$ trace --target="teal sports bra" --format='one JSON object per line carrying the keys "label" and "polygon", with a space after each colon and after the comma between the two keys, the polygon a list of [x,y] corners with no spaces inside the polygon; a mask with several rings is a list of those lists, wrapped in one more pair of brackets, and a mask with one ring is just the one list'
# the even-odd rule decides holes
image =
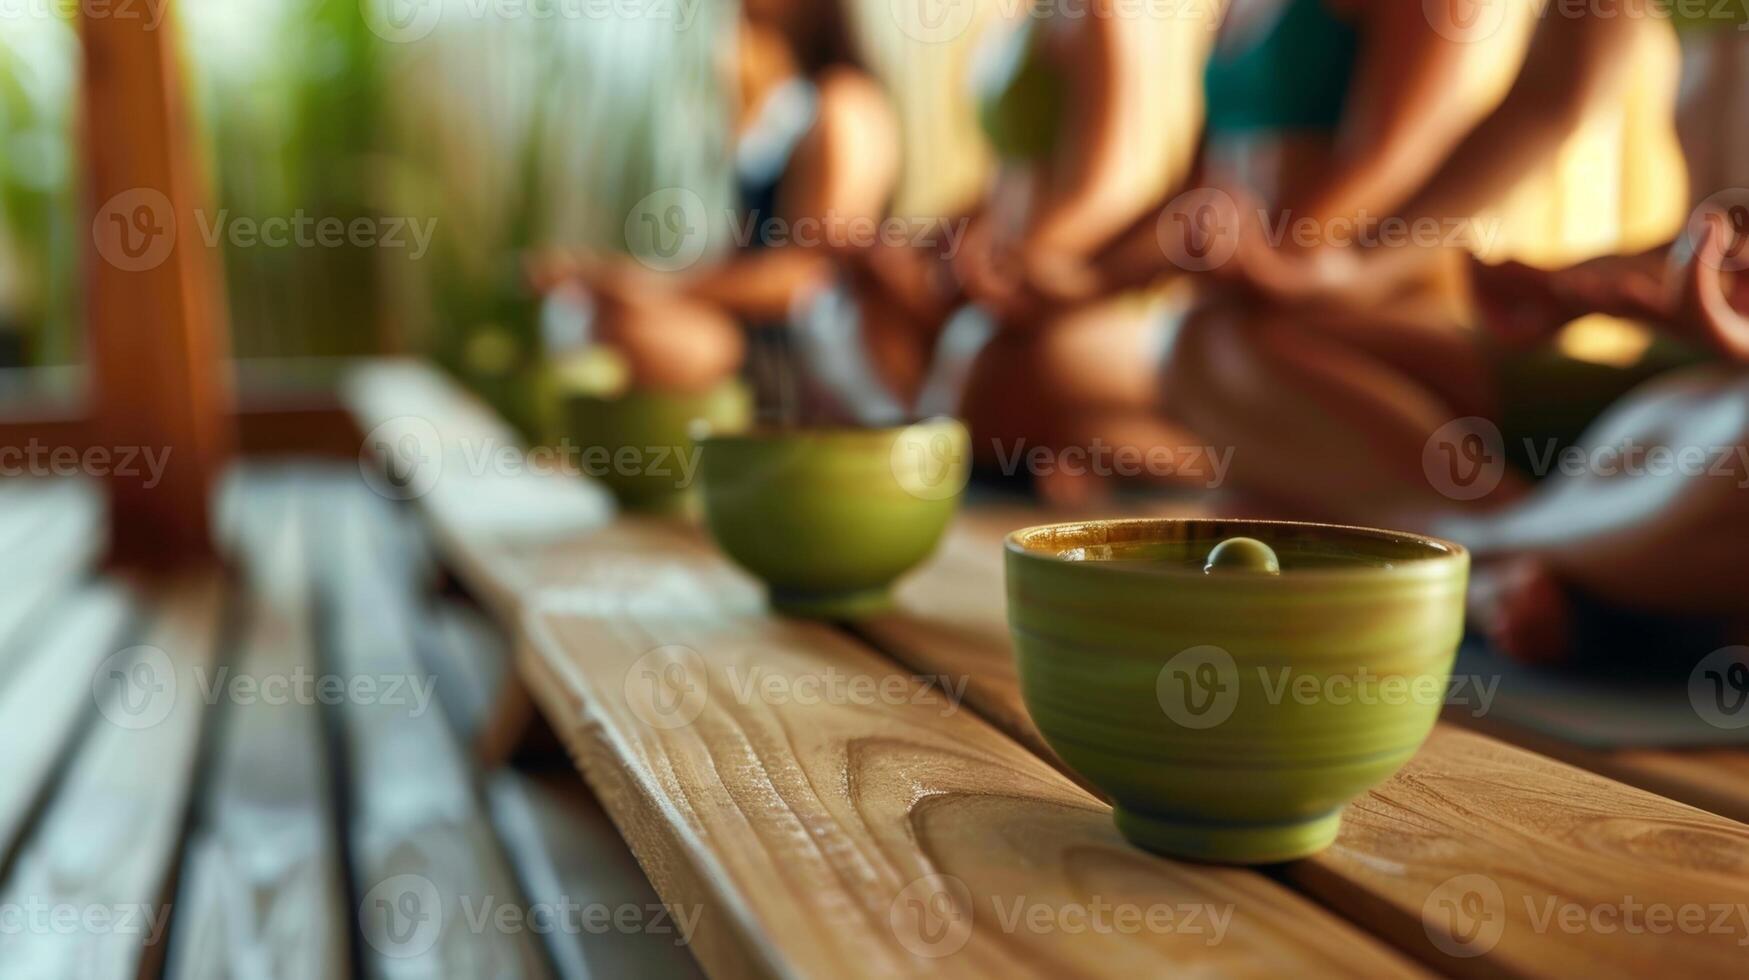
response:
{"label": "teal sports bra", "polygon": [[1266,131],[1333,130],[1340,120],[1358,49],[1358,34],[1353,26],[1335,17],[1320,0],[1289,0],[1276,22],[1249,44],[1238,50],[1223,50],[1218,43],[1204,72],[1207,131],[1212,135]]}
{"label": "teal sports bra", "polygon": [[[1358,49],[1357,30],[1331,14],[1320,0],[1289,0],[1274,23],[1242,50],[1214,51],[1204,73],[1208,133],[1212,135],[1270,131],[1333,130],[1340,120]],[[1053,26],[1046,18],[1031,18],[983,50],[973,72],[980,122],[999,158],[1015,161],[1037,160],[1055,150],[1063,129],[1068,79],[1044,54],[1044,33]]]}

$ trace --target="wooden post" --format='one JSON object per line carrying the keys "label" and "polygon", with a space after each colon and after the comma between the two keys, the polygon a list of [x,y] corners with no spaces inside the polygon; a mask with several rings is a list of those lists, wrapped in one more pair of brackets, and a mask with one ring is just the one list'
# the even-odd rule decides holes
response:
{"label": "wooden post", "polygon": [[[169,0],[118,6],[106,0],[81,0],[85,188],[89,235],[84,275],[96,444],[112,452],[107,478],[114,563],[163,569],[214,557],[209,515],[215,476],[233,449],[228,343],[218,256],[201,235],[205,188],[196,164]],[[127,453],[135,453],[132,466],[121,465]],[[145,465],[155,457],[162,470]]]}

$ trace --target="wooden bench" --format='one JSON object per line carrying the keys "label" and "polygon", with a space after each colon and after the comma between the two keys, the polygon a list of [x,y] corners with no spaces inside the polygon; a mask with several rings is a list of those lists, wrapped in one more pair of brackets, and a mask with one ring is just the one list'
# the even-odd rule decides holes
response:
{"label": "wooden bench", "polygon": [[[0,480],[0,564],[24,581],[30,570],[70,568],[13,612],[0,595],[0,736],[7,748],[0,812],[0,976],[129,978],[143,975],[333,977],[436,967],[451,974],[586,977],[624,969],[684,976],[696,969],[673,930],[574,928],[580,916],[660,905],[625,845],[576,781],[475,767],[427,683],[428,662],[454,684],[486,684],[507,662],[503,641],[454,600],[430,594],[421,556],[428,548],[408,518],[362,488],[357,469],[298,465],[257,470],[232,481],[222,501],[220,538],[236,558],[233,575],[212,569],[150,584],[95,572],[90,561],[102,531],[93,496],[53,481]],[[424,896],[422,881],[438,893],[443,925],[424,951],[421,932],[370,933],[370,911],[425,912],[395,901]],[[381,696],[318,698],[271,686],[300,677],[372,680]],[[392,698],[380,683],[397,681],[407,695]],[[557,926],[537,916],[571,910]]]}
{"label": "wooden bench", "polygon": [[[925,971],[995,974],[1042,962],[1077,974],[1182,968],[1223,972],[1413,972],[1403,953],[1443,973],[1624,975],[1659,967],[1719,972],[1742,966],[1744,928],[1717,927],[1679,936],[1590,924],[1648,907],[1691,914],[1749,908],[1749,827],[1478,734],[1441,727],[1405,771],[1350,807],[1341,839],[1327,853],[1268,874],[1163,861],[1130,848],[1113,833],[1103,804],[1056,769],[1022,708],[1007,648],[999,570],[1002,531],[1049,515],[968,515],[936,560],[903,589],[900,613],[847,632],[774,619],[761,611],[756,586],[717,557],[695,527],[590,516],[577,505],[582,489],[535,478],[496,492],[534,514],[571,515],[538,534],[507,528],[470,492],[443,489],[448,470],[418,502],[453,568],[519,637],[518,671],[665,899],[703,908],[695,951],[712,974]],[[1006,927],[994,909],[1015,898],[1053,912],[1106,900],[1232,909],[1231,939],[1206,947],[1179,933],[1094,937]],[[350,387],[363,429],[382,421],[389,405],[428,421],[448,458],[492,427],[476,404],[405,366],[363,370]],[[792,693],[832,676],[848,684],[911,684],[893,704],[800,702]],[[966,713],[929,700],[914,674],[966,680]],[[785,698],[749,696],[745,678],[758,672]]]}

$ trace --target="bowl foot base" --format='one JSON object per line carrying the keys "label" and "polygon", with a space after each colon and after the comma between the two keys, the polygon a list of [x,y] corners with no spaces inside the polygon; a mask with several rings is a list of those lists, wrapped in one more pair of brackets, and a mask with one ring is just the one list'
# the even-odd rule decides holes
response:
{"label": "bowl foot base", "polygon": [[874,589],[827,593],[810,593],[773,589],[769,590],[769,601],[773,610],[780,614],[797,618],[839,620],[855,619],[887,611],[892,608],[892,595],[886,587]]}
{"label": "bowl foot base", "polygon": [[1114,812],[1116,824],[1125,837],[1142,848],[1166,855],[1207,862],[1239,864],[1267,864],[1302,858],[1321,851],[1334,841],[1340,826],[1341,809],[1308,821],[1265,825],[1189,823],[1131,811],[1119,806]]}

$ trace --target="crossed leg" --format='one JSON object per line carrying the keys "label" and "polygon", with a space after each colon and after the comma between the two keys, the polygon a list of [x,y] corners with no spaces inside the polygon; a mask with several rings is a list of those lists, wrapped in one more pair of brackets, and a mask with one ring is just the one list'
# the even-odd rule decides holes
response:
{"label": "crossed leg", "polygon": [[1184,323],[1168,360],[1165,397],[1168,414],[1214,444],[1234,447],[1228,485],[1252,508],[1273,516],[1404,527],[1452,538],[1471,548],[1477,560],[1471,613],[1507,652],[1533,660],[1561,656],[1572,635],[1566,591],[1574,588],[1619,608],[1654,614],[1721,617],[1743,614],[1741,554],[1749,539],[1749,371],[1720,365],[1670,373],[1634,391],[1600,418],[1545,479],[1533,486],[1508,474],[1492,492],[1471,500],[1453,499],[1426,466],[1428,443],[1442,425],[1473,415],[1492,417],[1487,368],[1480,347],[1461,331],[1405,322],[1391,324],[1262,310],[1232,303],[1209,305]]}
{"label": "crossed leg", "polygon": [[1431,437],[1453,420],[1494,414],[1493,395],[1482,353],[1466,332],[1428,319],[1363,317],[1349,312],[1271,309],[1236,298],[1215,300],[1191,312],[1179,327],[1168,354],[1163,398],[1167,414],[1217,448],[1233,450],[1227,489],[1241,500],[1279,516],[1332,522],[1420,527],[1454,508],[1482,510],[1523,491],[1522,483],[1508,478],[1490,493],[1469,501],[1453,501],[1430,480],[1423,461]]}

